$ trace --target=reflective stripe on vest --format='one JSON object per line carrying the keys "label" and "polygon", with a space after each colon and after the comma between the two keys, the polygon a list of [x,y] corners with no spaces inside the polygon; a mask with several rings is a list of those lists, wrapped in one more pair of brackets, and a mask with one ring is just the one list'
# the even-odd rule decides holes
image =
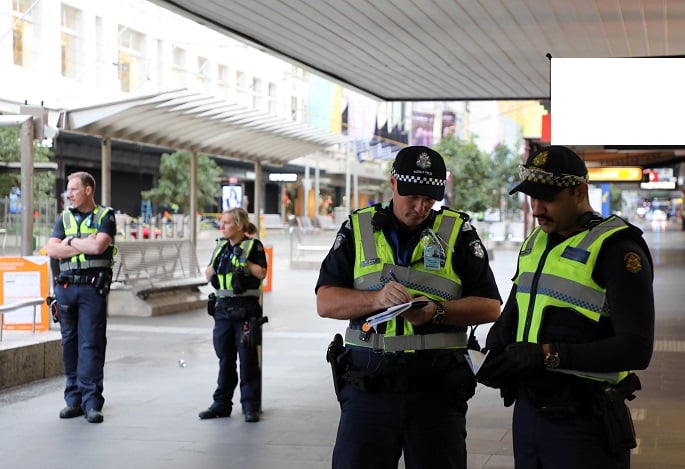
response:
{"label": "reflective stripe on vest", "polygon": [[234,294],[232,289],[215,289],[215,294],[219,297],[239,297],[250,296],[259,297],[262,291],[258,289],[246,289],[243,293],[238,294]]}
{"label": "reflective stripe on vest", "polygon": [[[567,311],[571,314],[578,313],[597,323],[602,316],[611,317],[606,302],[606,290],[595,282],[592,276],[595,264],[604,242],[611,236],[620,231],[628,228],[626,222],[613,215],[592,228],[572,236],[545,253],[549,236],[538,226],[524,242],[519,255],[518,268],[519,275],[514,279],[519,315],[515,341],[538,343],[544,310],[549,307],[557,307]],[[617,382],[628,374],[627,372],[596,373],[562,369],[556,369],[560,372],[603,381]]]}
{"label": "reflective stripe on vest", "polygon": [[466,332],[444,333],[439,333],[415,335],[389,336],[384,334],[370,333],[365,341],[360,338],[360,331],[347,327],[345,335],[345,343],[350,345],[367,348],[388,353],[410,350],[416,351],[421,350],[450,349],[466,348],[468,340]]}
{"label": "reflective stripe on vest", "polygon": [[68,261],[64,261],[59,263],[60,271],[74,270],[77,269],[100,268],[108,268],[113,265],[113,261],[105,259],[91,259],[80,262],[81,261],[74,262]]}
{"label": "reflective stripe on vest", "polygon": [[[354,289],[379,291],[385,284],[393,279],[391,273],[415,296],[423,295],[429,298],[442,301],[460,298],[463,291],[460,278],[453,268],[454,246],[461,231],[463,220],[458,212],[444,208],[437,214],[432,228],[441,241],[446,244],[444,264],[438,271],[426,270],[422,261],[423,245],[419,242],[410,256],[412,268],[396,265],[393,249],[382,230],[375,230],[371,222],[377,207],[373,206],[355,211],[350,217],[355,246]],[[384,341],[393,336],[415,336],[414,327],[409,321],[398,321],[398,317],[386,322]],[[392,349],[407,351],[416,350],[413,346],[421,343],[421,339],[406,339],[405,348]],[[403,325],[402,331],[397,330],[398,323]]]}
{"label": "reflective stripe on vest", "polygon": [[[252,289],[246,291],[257,292],[248,295],[247,292],[237,295],[233,294],[232,282],[233,270],[237,267],[242,267],[247,269],[247,259],[254,245],[254,239],[246,238],[240,244],[243,253],[238,257],[231,253],[229,255],[232,272],[217,272],[217,278],[219,282],[219,288],[215,290],[216,295],[220,297],[249,296],[259,296],[262,288],[260,283],[259,289]],[[212,263],[216,257],[221,251],[221,249],[217,248],[213,256]],[[223,246],[229,242],[226,240],[221,240],[218,246]],[[230,292],[230,294],[223,294],[219,292]]]}
{"label": "reflective stripe on vest", "polygon": [[[62,212],[62,220],[64,231],[66,236],[79,236],[84,235],[97,234],[102,220],[111,208],[102,206],[96,206],[93,211],[78,224],[71,210],[67,209]],[[93,255],[81,253],[59,262],[61,272],[73,270],[92,268],[111,268],[114,262],[113,259],[116,254],[117,249],[112,241],[104,254],[98,255]]]}
{"label": "reflective stripe on vest", "polygon": [[411,256],[412,268],[395,265],[393,250],[382,230],[374,230],[371,221],[376,207],[368,207],[352,214],[352,227],[354,234],[356,256],[354,274],[354,289],[379,291],[391,279],[390,270],[411,293],[420,294],[436,300],[448,300],[460,298],[462,294],[461,280],[453,268],[453,251],[451,247],[455,244],[463,223],[462,219],[458,212],[443,210],[437,216],[433,227],[437,227],[436,235],[450,247],[445,249],[446,258],[444,266],[438,271],[426,270],[421,260],[423,255],[423,245],[419,242]]}

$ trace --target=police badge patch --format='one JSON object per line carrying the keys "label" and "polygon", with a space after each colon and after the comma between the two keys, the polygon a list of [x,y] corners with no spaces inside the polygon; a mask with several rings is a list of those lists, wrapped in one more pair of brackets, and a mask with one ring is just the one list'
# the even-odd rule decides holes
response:
{"label": "police badge patch", "polygon": [[628,272],[635,273],[639,272],[642,268],[641,259],[637,253],[633,252],[628,252],[624,257],[625,267]]}
{"label": "police badge patch", "polygon": [[484,248],[481,242],[479,241],[473,241],[469,243],[469,247],[471,251],[474,256],[480,259],[484,258],[485,252]]}
{"label": "police badge patch", "polygon": [[340,233],[338,233],[335,240],[333,248],[335,250],[337,250],[340,246],[344,240],[345,237],[344,234]]}

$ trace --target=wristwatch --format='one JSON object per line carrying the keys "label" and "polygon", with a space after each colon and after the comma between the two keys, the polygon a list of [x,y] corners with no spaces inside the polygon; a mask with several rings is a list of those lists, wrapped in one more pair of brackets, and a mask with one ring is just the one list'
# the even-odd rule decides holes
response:
{"label": "wristwatch", "polygon": [[550,350],[546,355],[544,359],[544,364],[547,369],[554,369],[558,368],[560,364],[560,360],[558,352],[554,344],[549,344]]}
{"label": "wristwatch", "polygon": [[431,300],[436,306],[436,310],[434,315],[431,320],[432,323],[437,324],[441,324],[444,322],[445,314],[445,310],[443,306],[440,302],[435,300]]}
{"label": "wristwatch", "polygon": [[75,237],[76,236],[68,236],[67,239],[68,240],[67,243],[68,246],[71,246],[72,242]]}

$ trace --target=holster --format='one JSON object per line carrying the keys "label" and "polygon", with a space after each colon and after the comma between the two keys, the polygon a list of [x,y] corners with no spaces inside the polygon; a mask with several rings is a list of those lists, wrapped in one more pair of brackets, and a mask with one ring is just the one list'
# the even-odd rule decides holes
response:
{"label": "holster", "polygon": [[207,308],[207,314],[213,317],[216,311],[216,294],[213,292],[208,295]]}
{"label": "holster", "polygon": [[638,376],[631,372],[629,375],[616,385],[604,384],[599,388],[596,407],[605,430],[609,446],[613,449],[634,449],[637,445],[635,431],[630,411],[624,400],[632,400],[635,396],[633,392],[642,388]]}
{"label": "holster", "polygon": [[252,348],[256,347],[262,343],[262,325],[268,322],[268,317],[264,316],[263,317],[251,318],[246,321],[244,325],[243,333],[242,342],[247,344],[247,346]]}
{"label": "holster", "polygon": [[337,333],[327,348],[326,356],[326,360],[331,366],[332,375],[334,388],[337,400],[340,402],[340,394],[343,384],[343,377],[347,367],[343,359],[345,354],[345,349],[343,339],[341,334]]}
{"label": "holster", "polygon": [[106,297],[109,293],[113,275],[110,270],[99,270],[93,278],[93,285],[100,296]]}
{"label": "holster", "polygon": [[48,296],[45,301],[48,306],[52,319],[52,320],[55,324],[59,322],[59,306],[55,297],[53,296]]}

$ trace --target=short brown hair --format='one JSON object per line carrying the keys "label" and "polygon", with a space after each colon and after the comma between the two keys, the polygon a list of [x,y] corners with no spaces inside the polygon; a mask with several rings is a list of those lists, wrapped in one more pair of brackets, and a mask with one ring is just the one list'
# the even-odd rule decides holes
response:
{"label": "short brown hair", "polygon": [[95,190],[96,186],[95,180],[93,176],[89,173],[84,171],[79,171],[70,174],[67,176],[67,180],[75,179],[76,178],[80,179],[81,183],[84,187],[89,186]]}

